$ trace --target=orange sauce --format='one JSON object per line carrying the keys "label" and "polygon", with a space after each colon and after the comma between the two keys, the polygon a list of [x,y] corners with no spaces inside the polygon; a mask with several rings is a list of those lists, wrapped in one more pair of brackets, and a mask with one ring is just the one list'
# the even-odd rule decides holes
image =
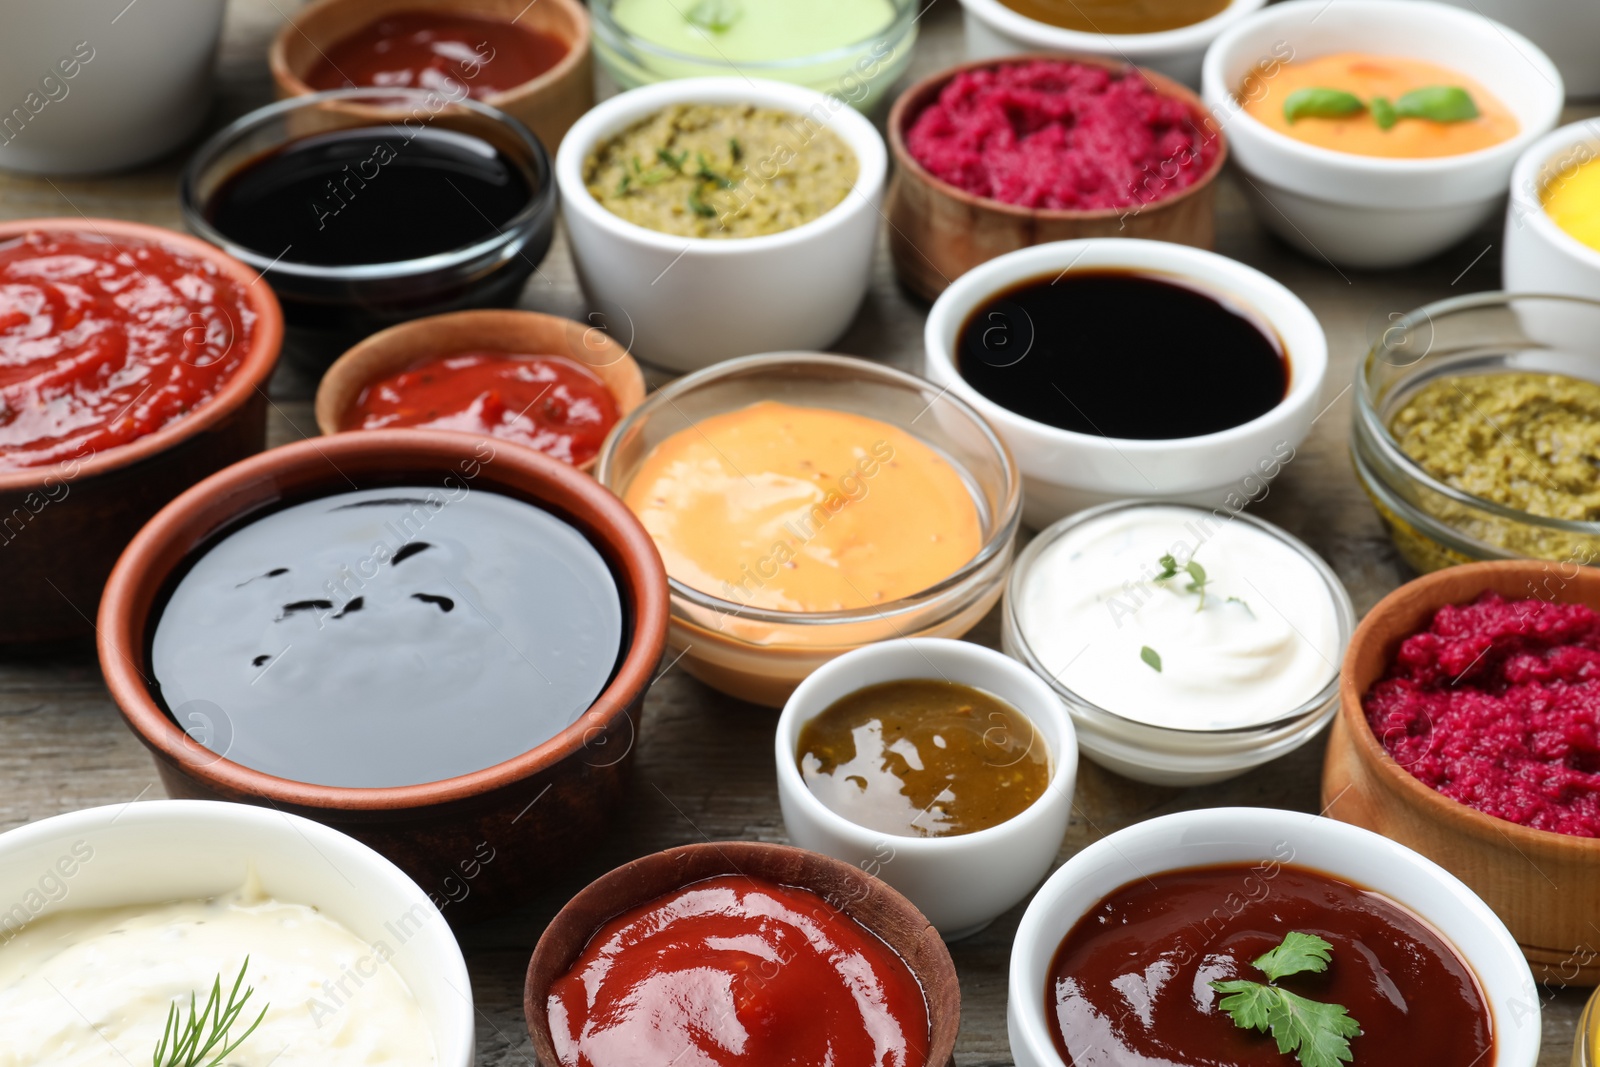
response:
{"label": "orange sauce", "polygon": [[[1514,137],[1520,128],[1516,117],[1480,84],[1449,68],[1418,60],[1353,53],[1341,53],[1279,66],[1270,73],[1261,69],[1248,76],[1239,93],[1248,114],[1275,130],[1305,143],[1353,154],[1391,158],[1431,158],[1462,154],[1483,149]],[[1480,113],[1476,119],[1450,123],[1402,117],[1391,129],[1381,129],[1369,110],[1338,118],[1303,117],[1290,124],[1284,113],[1284,101],[1298,89],[1324,88],[1348,91],[1366,102],[1380,95],[1393,102],[1409,91],[1432,86],[1457,86],[1469,92]]]}
{"label": "orange sauce", "polygon": [[706,419],[663,440],[646,459],[622,496],[656,541],[670,576],[694,588],[740,605],[799,612],[846,610],[883,604],[920,592],[955,572],[977,554],[982,544],[981,520],[972,493],[951,463],[919,438],[890,424],[846,412],[763,401]]}

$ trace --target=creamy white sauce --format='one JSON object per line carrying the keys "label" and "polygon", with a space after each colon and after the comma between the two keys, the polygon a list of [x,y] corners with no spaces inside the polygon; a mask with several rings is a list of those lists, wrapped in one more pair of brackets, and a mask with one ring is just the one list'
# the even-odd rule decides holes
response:
{"label": "creamy white sauce", "polygon": [[[1249,523],[1190,508],[1154,505],[1111,512],[1068,531],[1042,551],[1020,584],[1016,618],[1023,638],[1044,666],[1060,682],[1096,706],[1137,722],[1172,728],[1210,730],[1245,727],[1275,720],[1315,697],[1336,675],[1340,652],[1339,618],[1333,597],[1318,570],[1300,552]],[[1205,570],[1204,601],[1188,588],[1193,579],[1182,567],[1193,559]],[[1180,569],[1176,577],[1156,582],[1164,554],[1173,555]],[[1160,658],[1160,672],[1141,657],[1147,647]]]}
{"label": "creamy white sauce", "polygon": [[429,1028],[409,988],[386,961],[397,949],[392,944],[369,944],[312,908],[262,898],[248,890],[226,898],[108,909],[62,911],[33,922],[0,947],[0,1067],[125,1067],[151,1063],[171,1005],[177,1001],[186,1020],[192,992],[202,1008],[217,975],[223,975],[223,1001],[248,954],[246,985],[256,988],[232,1036],[237,1037],[267,1007],[261,1026],[226,1060],[228,1067],[430,1067],[438,1062]]}

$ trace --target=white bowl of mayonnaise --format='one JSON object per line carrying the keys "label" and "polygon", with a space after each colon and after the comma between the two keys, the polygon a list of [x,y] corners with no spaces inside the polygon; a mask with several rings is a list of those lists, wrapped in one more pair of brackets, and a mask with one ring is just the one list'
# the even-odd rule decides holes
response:
{"label": "white bowl of mayonnaise", "polygon": [[[383,1062],[418,1067],[470,1067],[474,1058],[474,1011],[465,963],[454,937],[427,895],[386,858],[342,833],[288,813],[238,804],[173,800],[102,807],[51,817],[0,835],[0,1067],[43,1064],[61,1067],[152,1062],[176,1007],[180,1029],[187,1024],[193,995],[204,1041],[222,1036],[203,1063],[237,1040],[228,1067],[343,1067]],[[220,985],[219,1003],[240,1005],[232,1026],[219,1028],[205,1007],[214,985]]]}
{"label": "white bowl of mayonnaise", "polygon": [[1271,524],[1235,509],[1130,501],[1093,508],[1061,520],[1039,534],[1015,562],[1004,597],[1003,650],[1038,673],[1067,706],[1084,756],[1125,777],[1161,785],[1187,786],[1221,782],[1294,750],[1322,731],[1337,710],[1339,667],[1356,622],[1349,595],[1330,567],[1305,544]]}

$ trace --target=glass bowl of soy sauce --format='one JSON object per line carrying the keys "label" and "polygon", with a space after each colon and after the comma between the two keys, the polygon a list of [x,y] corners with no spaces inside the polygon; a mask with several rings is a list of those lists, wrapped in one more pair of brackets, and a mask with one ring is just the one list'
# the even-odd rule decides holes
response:
{"label": "glass bowl of soy sauce", "polygon": [[214,135],[192,157],[181,178],[180,201],[190,231],[253,267],[275,291],[284,309],[289,358],[319,372],[344,349],[373,332],[409,319],[464,309],[513,306],[551,243],[558,199],[546,149],[522,123],[487,104],[419,90],[352,88],[293,98],[250,112]]}

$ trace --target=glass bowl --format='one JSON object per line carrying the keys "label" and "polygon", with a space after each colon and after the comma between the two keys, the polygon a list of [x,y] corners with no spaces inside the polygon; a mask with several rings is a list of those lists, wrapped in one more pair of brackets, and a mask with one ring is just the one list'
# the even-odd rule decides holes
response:
{"label": "glass bowl", "polygon": [[868,37],[816,54],[769,60],[732,60],[718,52],[710,56],[694,54],[649,41],[620,26],[613,13],[617,0],[590,0],[596,54],[607,73],[623,89],[674,79],[718,75],[733,75],[748,79],[766,79],[805,86],[834,96],[864,112],[871,109],[909,66],[922,7],[916,0],[894,0],[894,16],[888,25]]}
{"label": "glass bowl", "polygon": [[1021,482],[1011,456],[991,427],[967,404],[914,375],[860,359],[812,353],[777,353],[730,360],[679,379],[656,392],[614,428],[600,454],[594,476],[607,488],[622,496],[650,452],[668,437],[704,419],[764,400],[844,411],[885,422],[911,433],[941,454],[963,478],[977,507],[984,540],[977,554],[954,573],[917,594],[877,606],[829,612],[796,612],[757,608],[695,589],[670,576],[671,610],[668,644],[678,663],[693,676],[727,694],[765,706],[780,707],[799,683],[826,660],[878,640],[917,636],[958,637],[970,630],[999,599],[1020,518]]}
{"label": "glass bowl", "polygon": [[[373,332],[410,319],[458,310],[514,306],[528,277],[547,252],[553,236],[558,199],[549,154],[521,122],[492,107],[466,98],[451,102],[438,93],[395,89],[344,89],[295,97],[249,112],[214,135],[199,148],[185,168],[180,181],[180,204],[189,230],[242,261],[267,281],[282,303],[286,325],[286,349],[291,358],[320,372],[342,351]],[[494,147],[520,168],[532,192],[527,203],[489,237],[450,251],[402,261],[325,265],[295,261],[292,249],[246,247],[217,230],[210,220],[210,203],[227,181],[259,159],[301,139],[340,130],[373,129],[375,140],[403,146],[423,128],[463,135]]]}
{"label": "glass bowl", "polygon": [[1600,990],[1597,990],[1588,1002],[1576,1026],[1571,1067],[1600,1067]]}
{"label": "glass bowl", "polygon": [[1405,560],[1421,573],[1472,561],[1525,558],[1588,564],[1600,557],[1600,522],[1546,518],[1476,496],[1434,478],[1402,451],[1389,428],[1396,413],[1425,385],[1441,378],[1507,372],[1543,372],[1600,382],[1600,302],[1570,296],[1490,293],[1454,298],[1424,306],[1392,322],[1374,346],[1358,372],[1351,450],[1356,473]]}
{"label": "glass bowl", "polygon": [[1322,576],[1338,622],[1338,644],[1326,684],[1309,700],[1266,723],[1230,729],[1186,730],[1139,722],[1093,703],[1060,681],[1026,641],[1018,615],[1020,592],[1038,558],[1051,544],[1084,524],[1116,512],[1151,507],[1184,507],[1159,501],[1133,500],[1101,505],[1064,518],[1042,531],[1018,556],[1007,585],[1002,621],[1002,649],[1041,676],[1065,704],[1076,729],[1081,754],[1110,770],[1135,780],[1166,786],[1196,786],[1226,780],[1297,749],[1323,730],[1339,706],[1339,664],[1354,631],[1356,619],[1348,591],[1326,562],[1304,543],[1276,526],[1244,513],[1193,508],[1199,522],[1214,516],[1217,521],[1245,523],[1278,540],[1307,561]]}

